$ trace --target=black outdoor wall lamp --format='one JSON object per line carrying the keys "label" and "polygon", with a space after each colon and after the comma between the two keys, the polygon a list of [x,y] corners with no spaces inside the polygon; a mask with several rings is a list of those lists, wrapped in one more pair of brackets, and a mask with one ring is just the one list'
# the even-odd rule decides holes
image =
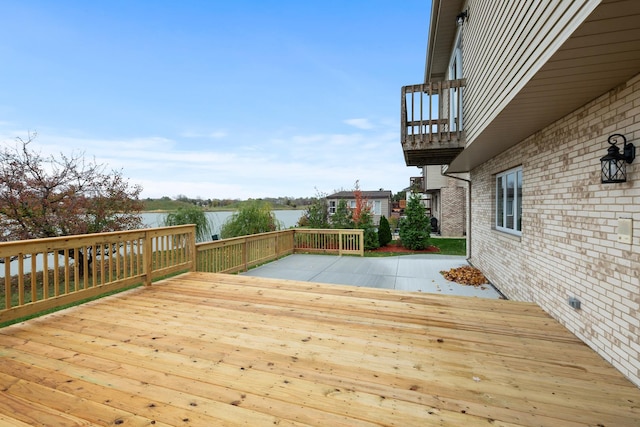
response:
{"label": "black outdoor wall lamp", "polygon": [[[627,178],[626,171],[626,164],[632,163],[635,158],[635,146],[631,143],[627,143],[625,137],[620,134],[612,134],[608,139],[610,146],[607,151],[607,154],[600,159],[601,163],[601,183],[621,183],[626,182]],[[620,148],[617,146],[618,138],[622,138],[622,153],[620,153]]]}
{"label": "black outdoor wall lamp", "polygon": [[461,26],[468,18],[468,10],[465,10],[456,16],[456,22],[458,26]]}

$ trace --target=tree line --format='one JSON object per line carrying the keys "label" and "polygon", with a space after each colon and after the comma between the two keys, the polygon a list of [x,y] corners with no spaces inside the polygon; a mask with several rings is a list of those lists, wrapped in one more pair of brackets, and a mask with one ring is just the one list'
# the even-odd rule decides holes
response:
{"label": "tree line", "polygon": [[[106,166],[87,159],[82,152],[44,156],[30,148],[36,134],[30,134],[26,140],[18,138],[13,146],[5,145],[0,150],[0,242],[136,229],[142,227],[141,213],[147,205],[139,199],[142,188],[138,185],[131,185],[119,170],[107,170]],[[388,243],[386,230],[388,224],[374,225],[371,207],[355,182],[356,207],[350,210],[343,199],[330,219],[325,195],[319,193],[314,197],[291,198],[287,197],[258,199],[246,201],[192,198],[182,195],[175,198],[181,205],[165,217],[165,225],[197,224],[197,240],[208,240],[212,228],[203,213],[206,208],[233,206],[236,211],[223,226],[220,237],[224,238],[277,230],[282,227],[271,210],[279,207],[306,208],[298,225],[319,228],[362,228],[365,232],[365,249],[372,249]],[[95,254],[70,254],[74,258],[86,257],[90,261]],[[404,191],[394,195],[394,200],[404,199]],[[408,242],[413,240],[413,234],[404,233]],[[423,228],[427,230],[420,220],[414,227]],[[399,233],[403,239],[403,224],[401,220]],[[166,202],[169,197],[159,199]]]}

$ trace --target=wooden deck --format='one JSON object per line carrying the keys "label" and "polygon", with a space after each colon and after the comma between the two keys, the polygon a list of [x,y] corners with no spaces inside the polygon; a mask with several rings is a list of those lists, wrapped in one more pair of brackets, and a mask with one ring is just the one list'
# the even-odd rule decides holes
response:
{"label": "wooden deck", "polygon": [[534,304],[382,290],[207,273],[189,273],[0,330],[0,425],[269,426],[547,426],[640,426],[640,390]]}

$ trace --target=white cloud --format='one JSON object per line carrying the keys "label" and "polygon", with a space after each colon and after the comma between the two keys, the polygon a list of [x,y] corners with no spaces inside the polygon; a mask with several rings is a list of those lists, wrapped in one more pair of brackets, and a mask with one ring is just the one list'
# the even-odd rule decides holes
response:
{"label": "white cloud", "polygon": [[218,130],[211,132],[205,132],[185,131],[180,134],[180,137],[187,138],[200,138],[219,139],[224,138],[228,136],[227,132],[223,130]]}
{"label": "white cloud", "polygon": [[[79,151],[112,169],[121,170],[131,183],[143,185],[142,198],[183,195],[191,197],[239,199],[286,196],[314,196],[317,190],[329,193],[342,188],[351,188],[357,179],[364,189],[385,188],[396,192],[406,187],[414,171],[404,165],[401,147],[395,129],[385,128],[383,132],[310,134],[306,135],[280,132],[272,137],[266,134],[259,144],[254,137],[246,137],[247,143],[228,140],[222,137],[215,143],[205,138],[189,140],[188,144],[168,138],[155,136],[124,139],[97,139],[65,136],[63,132],[58,133],[40,132],[32,147],[46,155]],[[5,138],[0,129],[0,141]]]}
{"label": "white cloud", "polygon": [[350,119],[344,120],[344,123],[363,130],[369,130],[374,128],[374,126],[368,119],[364,118],[353,118],[355,119]]}

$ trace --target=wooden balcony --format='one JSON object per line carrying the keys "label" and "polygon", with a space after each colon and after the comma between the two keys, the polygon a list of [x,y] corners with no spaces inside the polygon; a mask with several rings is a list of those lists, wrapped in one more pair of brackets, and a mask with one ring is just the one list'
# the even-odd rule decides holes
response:
{"label": "wooden balcony", "polygon": [[443,81],[427,84],[419,84],[402,87],[401,130],[401,141],[407,166],[444,165],[448,164],[463,150],[465,143],[464,139],[462,99],[463,88],[467,82],[466,79]]}

